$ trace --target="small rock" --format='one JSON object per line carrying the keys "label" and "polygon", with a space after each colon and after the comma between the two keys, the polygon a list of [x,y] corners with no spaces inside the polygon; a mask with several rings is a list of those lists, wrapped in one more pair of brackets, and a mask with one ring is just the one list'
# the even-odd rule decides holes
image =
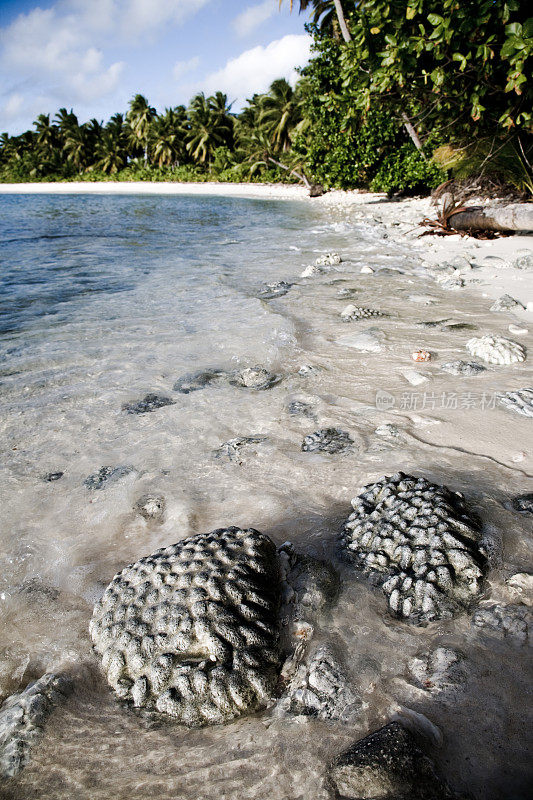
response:
{"label": "small rock", "polygon": [[447,362],[441,365],[441,370],[450,374],[457,376],[475,376],[487,369],[482,365],[472,361],[467,362],[462,360],[457,360],[459,361]]}
{"label": "small rock", "polygon": [[249,389],[260,390],[264,390],[270,388],[280,381],[280,377],[274,374],[269,372],[264,368],[259,366],[254,366],[235,373],[229,381],[231,385]]}
{"label": "small rock", "polygon": [[518,308],[525,309],[524,305],[509,295],[508,294],[504,294],[495,301],[490,308],[490,311],[494,312],[505,311]]}
{"label": "small rock", "polygon": [[450,290],[456,290],[465,286],[465,280],[460,276],[455,274],[450,276],[446,275],[438,276],[435,278],[442,288]]}
{"label": "small rock", "polygon": [[352,448],[354,441],[348,433],[337,428],[328,428],[326,429],[321,429],[305,437],[301,446],[301,450],[305,452],[319,452],[331,454],[336,454]]}
{"label": "small rock", "polygon": [[185,374],[174,383],[173,391],[186,394],[200,390],[208,386],[213,383],[218,382],[227,375],[225,371],[217,369],[207,369]]}
{"label": "small rock", "polygon": [[315,261],[315,266],[334,266],[340,264],[342,260],[341,256],[337,253],[333,252],[329,252],[319,257]]}
{"label": "small rock", "polygon": [[371,331],[366,331],[359,333],[353,333],[341,336],[336,341],[337,344],[353,348],[362,352],[380,352],[382,348],[378,335]]}
{"label": "small rock", "polygon": [[533,575],[526,573],[516,573],[509,578],[506,583],[511,594],[518,596],[520,603],[530,607],[533,605]]}
{"label": "small rock", "polygon": [[345,675],[345,671],[329,646],[323,646],[317,649],[307,665],[300,668],[288,689],[286,701],[290,711],[295,714],[317,717],[321,719],[335,719],[347,723],[354,722],[359,716],[362,704],[360,699],[355,693]]}
{"label": "small rock", "polygon": [[175,404],[175,401],[167,397],[155,394],[155,393],[148,394],[141,400],[136,403],[127,403],[122,406],[122,410],[123,410],[130,414],[139,414],[150,413],[163,407]]}
{"label": "small rock", "polygon": [[533,493],[527,493],[522,495],[517,495],[504,504],[509,509],[525,515],[533,515]]}
{"label": "small rock", "polygon": [[384,437],[399,437],[400,433],[399,429],[394,425],[390,423],[386,423],[377,427],[374,432],[376,435]]}
{"label": "small rock", "polygon": [[513,411],[523,416],[529,417],[533,417],[533,388],[525,388],[514,391],[511,391],[498,396],[499,403],[509,410]]}
{"label": "small rock", "polygon": [[405,378],[411,385],[415,386],[420,385],[428,381],[429,379],[428,377],[423,375],[415,370],[404,370],[402,373]]}
{"label": "small rock", "polygon": [[318,266],[314,265],[309,265],[300,273],[300,277],[304,278],[311,277],[315,275],[319,274],[325,271],[325,270]]}
{"label": "small rock", "polygon": [[438,694],[446,690],[454,688],[466,680],[466,671],[462,663],[463,657],[458,653],[448,648],[439,647],[432,651],[420,654],[409,662],[408,669],[415,685],[419,688],[432,694]]}
{"label": "small rock", "polygon": [[84,484],[89,490],[99,490],[112,483],[114,483],[126,475],[135,471],[133,467],[129,466],[120,466],[114,467],[108,466],[104,466],[96,473],[92,474],[85,479]]}
{"label": "small rock", "polygon": [[147,494],[138,499],[135,504],[135,508],[141,516],[148,520],[160,522],[164,516],[165,508],[165,501],[163,496]]}
{"label": "small rock", "polygon": [[297,374],[303,377],[308,377],[311,375],[319,373],[321,369],[313,365],[306,364],[301,366],[298,370]]}
{"label": "small rock", "polygon": [[266,283],[260,291],[258,296],[262,299],[272,299],[283,296],[290,290],[293,284],[283,281],[277,281],[279,282]]}
{"label": "small rock", "polygon": [[529,331],[528,328],[522,327],[524,326],[519,326],[511,323],[508,327],[509,332],[515,335],[527,335]]}
{"label": "small rock", "polygon": [[482,337],[470,339],[466,344],[467,350],[474,356],[480,357],[488,363],[500,365],[507,365],[524,361],[526,357],[526,352],[524,347],[520,344],[504,337],[496,335],[486,335]]}
{"label": "small rock", "polygon": [[53,482],[59,480],[64,474],[64,472],[60,471],[56,472],[50,472],[43,476],[43,480],[49,482]]}
{"label": "small rock", "polygon": [[366,265],[360,269],[360,273],[363,274],[373,274],[374,272],[374,270],[370,267]]}
{"label": "small rock", "polygon": [[352,288],[346,288],[346,287],[338,290],[338,294],[337,292],[339,298],[346,298],[346,299],[354,297],[358,292],[358,289]]}
{"label": "small rock", "polygon": [[262,442],[266,440],[266,437],[260,436],[250,436],[246,437],[237,437],[224,442],[220,447],[215,450],[216,457],[225,457],[242,465],[241,454],[241,450],[248,445]]}
{"label": "small rock", "polygon": [[335,759],[328,769],[328,778],[343,800],[437,800],[451,800],[456,796],[438,777],[431,761],[424,754],[411,734],[398,722],[391,722],[382,728],[360,740]]}
{"label": "small rock", "polygon": [[326,193],[326,189],[322,185],[318,184],[312,184],[309,189],[309,197],[312,198],[320,197]]}
{"label": "small rock", "polygon": [[6,699],[0,708],[0,776],[7,778],[15,776],[28,762],[31,749],[43,733],[43,727],[47,719],[57,705],[63,701],[72,691],[73,687],[69,678],[61,674],[47,673],[39,679],[29,685],[21,692]]}
{"label": "small rock", "polygon": [[485,630],[499,638],[511,640],[514,644],[524,645],[528,642],[530,629],[533,619],[531,611],[526,605],[518,604],[503,605],[499,604],[488,605],[476,610],[472,618],[472,625]]}
{"label": "small rock", "polygon": [[290,415],[298,416],[300,415],[308,417],[312,417],[314,416],[312,407],[307,403],[300,401],[291,401],[287,407],[287,410]]}
{"label": "small rock", "polygon": [[374,309],[362,307],[350,304],[341,312],[341,318],[344,322],[348,322],[373,317],[380,317],[387,316],[384,312]]}
{"label": "small rock", "polygon": [[408,296],[408,300],[424,305],[432,305],[438,302],[436,298],[429,295],[412,294]]}

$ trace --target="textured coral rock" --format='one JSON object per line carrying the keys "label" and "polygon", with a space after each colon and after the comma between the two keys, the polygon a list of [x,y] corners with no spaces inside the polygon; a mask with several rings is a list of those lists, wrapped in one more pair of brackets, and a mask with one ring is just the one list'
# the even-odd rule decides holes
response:
{"label": "textured coral rock", "polygon": [[498,397],[499,403],[508,409],[524,416],[533,417],[533,388],[530,387],[504,393]]}
{"label": "textured coral rock", "polygon": [[133,467],[124,465],[115,467],[109,466],[102,466],[99,471],[90,475],[85,479],[84,484],[89,490],[99,490],[105,488],[109,485],[116,482],[127,475],[135,471]]}
{"label": "textured coral rock", "polygon": [[292,286],[292,284],[284,281],[277,281],[279,282],[268,283],[264,284],[259,293],[259,297],[262,299],[272,299],[283,296],[288,293]]}
{"label": "textured coral rock", "polygon": [[494,302],[492,306],[490,307],[490,311],[497,312],[501,311],[505,311],[513,309],[515,310],[519,308],[524,310],[525,306],[523,304],[516,300],[508,294],[504,294]]}
{"label": "textured coral rock", "polygon": [[312,406],[308,403],[301,401],[296,400],[290,402],[287,407],[287,410],[290,415],[299,416],[314,417]]}
{"label": "textured coral rock", "polygon": [[342,260],[341,256],[337,253],[333,252],[329,252],[319,257],[315,261],[315,266],[334,266],[340,264]]}
{"label": "textured coral rock", "polygon": [[241,464],[242,462],[242,451],[248,448],[249,445],[256,444],[266,441],[266,437],[262,436],[249,436],[245,437],[235,437],[223,443],[220,447],[215,450],[215,457],[224,457],[231,461]]}
{"label": "textured coral rock", "polygon": [[224,722],[265,705],[277,678],[278,656],[278,609],[280,598],[279,566],[274,543],[256,530],[231,527],[188,538],[141,559],[116,575],[95,607],[90,627],[91,636],[110,684],[121,698],[131,700],[135,706],[158,710],[190,726]]}
{"label": "textured coral rock", "polygon": [[226,375],[225,371],[219,369],[213,368],[185,374],[176,381],[173,387],[174,391],[184,394],[188,394],[205,388],[211,384],[220,382]]}
{"label": "textured coral rock", "polygon": [[148,494],[139,498],[134,506],[136,510],[144,519],[161,522],[164,516],[165,508],[165,500],[163,496]]}
{"label": "textured coral rock", "polygon": [[38,740],[42,734],[45,722],[56,706],[64,700],[71,692],[73,687],[69,678],[59,674],[47,673],[22,691],[7,698],[0,708],[0,776],[11,777],[17,774],[28,762],[31,748]]}
{"label": "textured coral rock", "polygon": [[524,515],[533,515],[533,493],[527,493],[522,495],[518,495],[510,499],[505,505],[508,508]]}
{"label": "textured coral rock", "polygon": [[457,797],[438,776],[431,761],[424,754],[411,734],[397,722],[392,722],[357,742],[335,759],[328,769],[329,781],[344,800],[362,800],[366,798],[373,800],[452,800]]}
{"label": "textured coral rock", "polygon": [[249,389],[262,390],[267,389],[279,382],[280,377],[259,366],[254,366],[234,373],[230,380],[231,385]]}
{"label": "textured coral rock", "polygon": [[341,319],[346,322],[347,322],[374,317],[380,317],[387,316],[384,312],[374,309],[362,307],[350,304],[341,312]]}
{"label": "textured coral rock", "polygon": [[496,335],[486,335],[486,336],[470,339],[466,344],[467,350],[474,356],[479,357],[488,363],[499,365],[507,365],[524,361],[526,357],[526,352],[524,347],[520,344],[512,340]]}
{"label": "textured coral rock", "polygon": [[476,610],[472,619],[472,625],[495,637],[509,640],[518,645],[526,645],[529,640],[533,621],[533,615],[530,608],[522,604],[511,604],[507,605],[493,604]]}
{"label": "textured coral rock", "polygon": [[141,400],[136,403],[127,403],[122,406],[122,410],[123,410],[130,414],[139,414],[150,413],[163,407],[175,404],[175,401],[171,400],[170,398],[152,393],[148,394]]}
{"label": "textured coral rock", "polygon": [[305,437],[301,446],[301,450],[305,452],[321,452],[331,454],[336,454],[350,449],[353,445],[354,441],[348,433],[337,428],[329,428],[325,429],[321,429]]}
{"label": "textured coral rock", "polygon": [[452,690],[465,682],[467,676],[463,661],[463,655],[449,648],[439,647],[434,650],[420,654],[411,660],[408,665],[411,682],[420,689],[435,695]]}
{"label": "textured coral rock", "polygon": [[480,535],[478,523],[469,518],[461,495],[419,477],[408,476],[400,472],[390,477],[384,476],[375,483],[365,486],[363,492],[352,501],[354,511],[345,523],[341,537],[341,544],[347,555],[364,571],[373,573],[380,581],[391,611],[396,615],[419,624],[450,616],[470,606],[480,595],[484,561],[478,545]]}
{"label": "textured coral rock", "polygon": [[457,376],[472,376],[480,374],[482,372],[486,371],[486,368],[482,365],[472,361],[467,362],[462,360],[457,360],[459,361],[447,362],[441,365],[441,370],[450,374]]}
{"label": "textured coral rock", "polygon": [[347,679],[344,669],[330,647],[326,646],[320,646],[310,659],[308,665],[302,665],[292,681],[285,700],[291,713],[317,717],[321,719],[336,719],[347,723],[355,721],[359,715],[362,703]]}

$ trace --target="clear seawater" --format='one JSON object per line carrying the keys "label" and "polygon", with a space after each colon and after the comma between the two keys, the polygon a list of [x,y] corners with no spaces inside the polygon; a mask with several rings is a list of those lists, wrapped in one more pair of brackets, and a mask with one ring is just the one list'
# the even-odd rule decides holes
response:
{"label": "clear seawater", "polygon": [[[443,731],[444,746],[434,757],[456,786],[473,791],[475,798],[525,797],[526,763],[521,732],[525,726],[520,698],[525,689],[524,657],[508,643],[483,641],[466,618],[417,631],[388,617],[382,596],[338,561],[335,540],[352,498],[365,483],[403,468],[463,490],[484,519],[493,545],[492,589],[498,591],[507,575],[523,570],[528,546],[523,520],[502,509],[501,500],[529,487],[526,464],[513,457],[525,447],[518,418],[499,408],[442,408],[435,401],[422,404],[422,389],[409,385],[403,373],[414,368],[428,375],[432,393],[473,390],[477,395],[532,384],[529,364],[490,370],[466,384],[438,370],[439,361],[465,358],[464,342],[474,333],[417,328],[415,322],[450,317],[505,334],[507,319],[492,316],[479,298],[444,290],[428,276],[415,245],[398,241],[366,211],[335,210],[305,202],[185,196],[0,196],[0,427],[2,439],[0,545],[0,700],[48,670],[66,670],[76,677],[72,698],[52,716],[26,770],[0,788],[5,798],[124,798],[320,800],[329,796],[324,781],[325,763],[352,742],[385,722],[400,704],[425,715]],[[131,561],[189,535],[227,525],[254,526],[280,543],[290,538],[301,551],[334,560],[344,583],[338,604],[317,630],[316,639],[336,642],[363,702],[360,723],[350,728],[309,718],[281,718],[271,709],[223,727],[191,731],[132,712],[115,700],[100,673],[87,632],[93,604],[115,573]],[[408,687],[405,664],[414,654],[445,644],[459,649],[468,656],[468,681],[459,696],[438,701]],[[283,378],[271,390],[254,392],[223,385],[184,395],[172,391],[182,374],[206,367],[237,369],[260,364]],[[303,453],[300,444],[307,433],[333,426],[349,431],[356,445],[350,455],[335,457]],[[164,522],[150,524],[135,512],[135,501],[147,492],[165,496]],[[170,397],[175,403],[147,415],[126,414],[121,408],[151,392]],[[381,351],[364,353],[338,343],[340,336],[367,330],[379,332]],[[104,466],[128,466],[131,471],[102,490],[90,492],[83,481]],[[342,253],[344,263],[322,275],[300,279],[301,271],[330,249]],[[349,302],[390,312],[390,316],[348,324],[339,315]],[[239,436],[263,437],[232,460],[216,452],[224,442]],[[265,302],[258,295],[262,282],[295,282],[287,296]],[[433,364],[414,365],[409,354],[420,346],[439,354]],[[393,395],[397,404],[389,412],[375,408],[378,389]],[[294,399],[310,404],[312,416],[289,415],[287,408]],[[399,438],[379,436],[375,429],[391,421],[401,430]],[[58,481],[43,480],[51,472],[64,472]],[[353,300],[339,295],[341,289],[354,289]],[[374,268],[370,276],[359,272],[364,264]],[[418,393],[418,406],[404,397]]]}

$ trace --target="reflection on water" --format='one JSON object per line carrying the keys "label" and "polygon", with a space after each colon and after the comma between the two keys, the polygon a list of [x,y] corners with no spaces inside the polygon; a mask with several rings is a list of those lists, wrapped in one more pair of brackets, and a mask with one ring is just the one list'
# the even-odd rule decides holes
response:
{"label": "reflection on water", "polygon": [[[200,197],[77,197],[15,196],[1,198],[2,419],[4,454],[0,482],[3,509],[0,554],[0,599],[3,631],[0,647],[0,696],[6,696],[47,670],[67,669],[75,678],[76,692],[53,717],[26,770],[0,789],[8,798],[180,798],[327,799],[323,765],[348,744],[387,720],[399,703],[425,714],[443,730],[444,746],[435,759],[458,787],[470,786],[476,798],[525,797],[526,761],[524,742],[525,655],[505,641],[485,640],[464,618],[416,630],[388,617],[383,599],[337,558],[336,536],[358,487],[382,474],[410,470],[462,490],[485,522],[492,555],[491,592],[497,597],[506,576],[526,568],[527,542],[524,519],[502,508],[502,499],[528,488],[531,463],[518,459],[520,420],[501,408],[456,408],[421,402],[428,385],[436,398],[450,392],[492,393],[532,384],[529,364],[491,369],[474,378],[456,378],[440,371],[438,364],[464,357],[470,331],[415,327],[417,322],[451,318],[506,335],[506,317],[495,319],[480,300],[444,290],[425,275],[414,248],[396,243],[375,222],[301,203]],[[226,525],[255,526],[280,543],[290,538],[300,550],[332,560],[341,573],[343,589],[336,607],[322,622],[316,639],[332,641],[341,649],[363,704],[358,724],[349,727],[308,718],[282,718],[272,709],[224,727],[191,731],[120,705],[109,692],[90,648],[87,628],[93,604],[115,572],[139,557],[186,536]],[[464,652],[470,671],[460,695],[438,701],[406,684],[406,663],[416,652],[445,645]],[[223,383],[186,395],[172,392],[174,383],[185,372],[208,367],[233,370],[259,364],[284,378],[268,391],[248,391]],[[327,426],[349,431],[356,447],[346,455],[326,456],[300,451],[303,437]],[[339,250],[346,260],[328,273],[303,280],[297,277],[321,252]],[[135,512],[136,501],[146,493],[165,497],[165,519],[155,525]],[[367,353],[337,343],[340,336],[377,329],[381,350]],[[120,411],[152,392],[173,398],[174,404],[140,416]],[[99,492],[89,492],[83,481],[104,466],[132,467]],[[214,457],[225,441],[244,436],[265,438],[234,460]],[[384,310],[391,316],[346,324],[339,316],[348,303]],[[285,296],[265,302],[256,297],[262,281],[296,282]],[[423,347],[436,355],[429,364],[413,365],[410,353]],[[415,367],[430,383],[414,388],[404,375]],[[396,399],[388,411],[375,408],[378,389]],[[392,422],[401,435],[386,437],[375,430]],[[304,404],[307,414],[288,413],[295,403]],[[436,302],[431,306],[409,299],[426,295]],[[42,476],[60,472],[61,479],[46,482]],[[418,404],[401,399],[418,393]],[[368,263],[375,273],[359,274]]]}

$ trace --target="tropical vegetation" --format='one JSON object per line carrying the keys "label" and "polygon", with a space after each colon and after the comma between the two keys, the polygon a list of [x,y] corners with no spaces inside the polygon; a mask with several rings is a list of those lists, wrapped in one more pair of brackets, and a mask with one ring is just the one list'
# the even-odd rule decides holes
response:
{"label": "tropical vegetation", "polygon": [[105,124],[95,119],[81,123],[72,109],[60,108],[56,115],[40,114],[29,131],[13,136],[5,133],[0,136],[0,181],[101,180],[146,180],[299,181],[343,188],[365,188],[390,192],[425,192],[451,176],[486,175],[513,184],[518,190],[533,192],[532,93],[530,75],[533,46],[533,18],[526,18],[525,5],[518,0],[478,0],[466,3],[459,0],[303,0],[286,0],[294,10],[310,14],[308,29],[313,38],[312,56],[294,87],[282,78],[274,81],[266,93],[253,95],[236,114],[224,93],[195,95],[188,104],[157,111],[141,93],[133,96],[126,113],[115,113]]}

